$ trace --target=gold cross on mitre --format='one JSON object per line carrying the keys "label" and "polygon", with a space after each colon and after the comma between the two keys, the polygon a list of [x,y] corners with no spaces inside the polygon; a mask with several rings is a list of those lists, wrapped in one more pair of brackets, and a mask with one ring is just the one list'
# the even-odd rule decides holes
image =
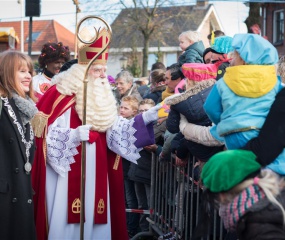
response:
{"label": "gold cross on mitre", "polygon": [[[110,39],[111,33],[106,28],[98,29],[98,33],[97,40],[92,43],[87,44],[85,43],[79,42],[78,45],[79,50],[78,61],[79,64],[88,64],[93,57],[100,52],[110,43]],[[109,47],[107,47],[96,59],[93,63],[94,64],[105,64],[107,63]],[[87,39],[88,41],[92,39],[91,33],[87,27],[83,27],[79,34],[83,39]]]}

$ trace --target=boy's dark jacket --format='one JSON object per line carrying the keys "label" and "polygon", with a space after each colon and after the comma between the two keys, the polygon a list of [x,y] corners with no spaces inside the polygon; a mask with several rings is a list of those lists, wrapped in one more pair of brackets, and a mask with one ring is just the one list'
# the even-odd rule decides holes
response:
{"label": "boy's dark jacket", "polygon": [[150,184],[151,182],[151,168],[152,156],[151,152],[149,152],[143,149],[143,150],[140,151],[141,159],[140,157],[137,161],[137,164],[131,163],[130,166],[128,173],[128,175],[129,179],[133,181],[151,185]]}

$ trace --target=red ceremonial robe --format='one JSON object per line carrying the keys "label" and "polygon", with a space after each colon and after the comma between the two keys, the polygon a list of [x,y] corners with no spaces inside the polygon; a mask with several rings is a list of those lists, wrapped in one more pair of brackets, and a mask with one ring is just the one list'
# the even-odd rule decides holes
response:
{"label": "red ceremonial robe", "polygon": [[[42,137],[36,137],[36,148],[37,146],[32,172],[32,183],[35,193],[34,197],[35,215],[35,221],[37,233],[37,239],[44,240],[48,238],[48,227],[46,207],[46,151],[45,138],[47,127],[55,121],[62,114],[71,107],[74,107],[75,103],[74,96],[68,96],[62,95],[56,90],[56,86],[52,86],[44,95],[37,104],[38,110],[49,116],[47,126],[45,126],[44,132]],[[124,240],[128,239],[125,209],[124,190],[122,167],[122,161],[120,161],[117,169],[113,169],[115,162],[116,154],[108,149],[106,142],[102,145],[102,149],[107,152],[107,166],[109,186],[110,206],[111,223],[112,239]],[[77,154],[81,156],[81,153]]]}

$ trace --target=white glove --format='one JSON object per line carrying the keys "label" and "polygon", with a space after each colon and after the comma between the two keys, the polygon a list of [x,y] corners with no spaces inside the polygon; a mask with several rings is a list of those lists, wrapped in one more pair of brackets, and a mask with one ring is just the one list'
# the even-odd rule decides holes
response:
{"label": "white glove", "polygon": [[158,120],[158,110],[162,107],[161,103],[160,103],[155,106],[151,108],[145,112],[144,111],[142,115],[145,125],[147,125],[152,122]]}
{"label": "white glove", "polygon": [[83,125],[76,128],[77,139],[79,139],[81,141],[88,141],[89,139],[89,130],[91,129],[92,125]]}

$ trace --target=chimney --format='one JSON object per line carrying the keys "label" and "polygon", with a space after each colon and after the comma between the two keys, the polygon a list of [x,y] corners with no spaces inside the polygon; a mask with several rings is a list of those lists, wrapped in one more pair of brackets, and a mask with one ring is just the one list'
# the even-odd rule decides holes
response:
{"label": "chimney", "polygon": [[196,6],[200,7],[204,7],[208,5],[209,3],[209,1],[205,0],[197,0]]}

